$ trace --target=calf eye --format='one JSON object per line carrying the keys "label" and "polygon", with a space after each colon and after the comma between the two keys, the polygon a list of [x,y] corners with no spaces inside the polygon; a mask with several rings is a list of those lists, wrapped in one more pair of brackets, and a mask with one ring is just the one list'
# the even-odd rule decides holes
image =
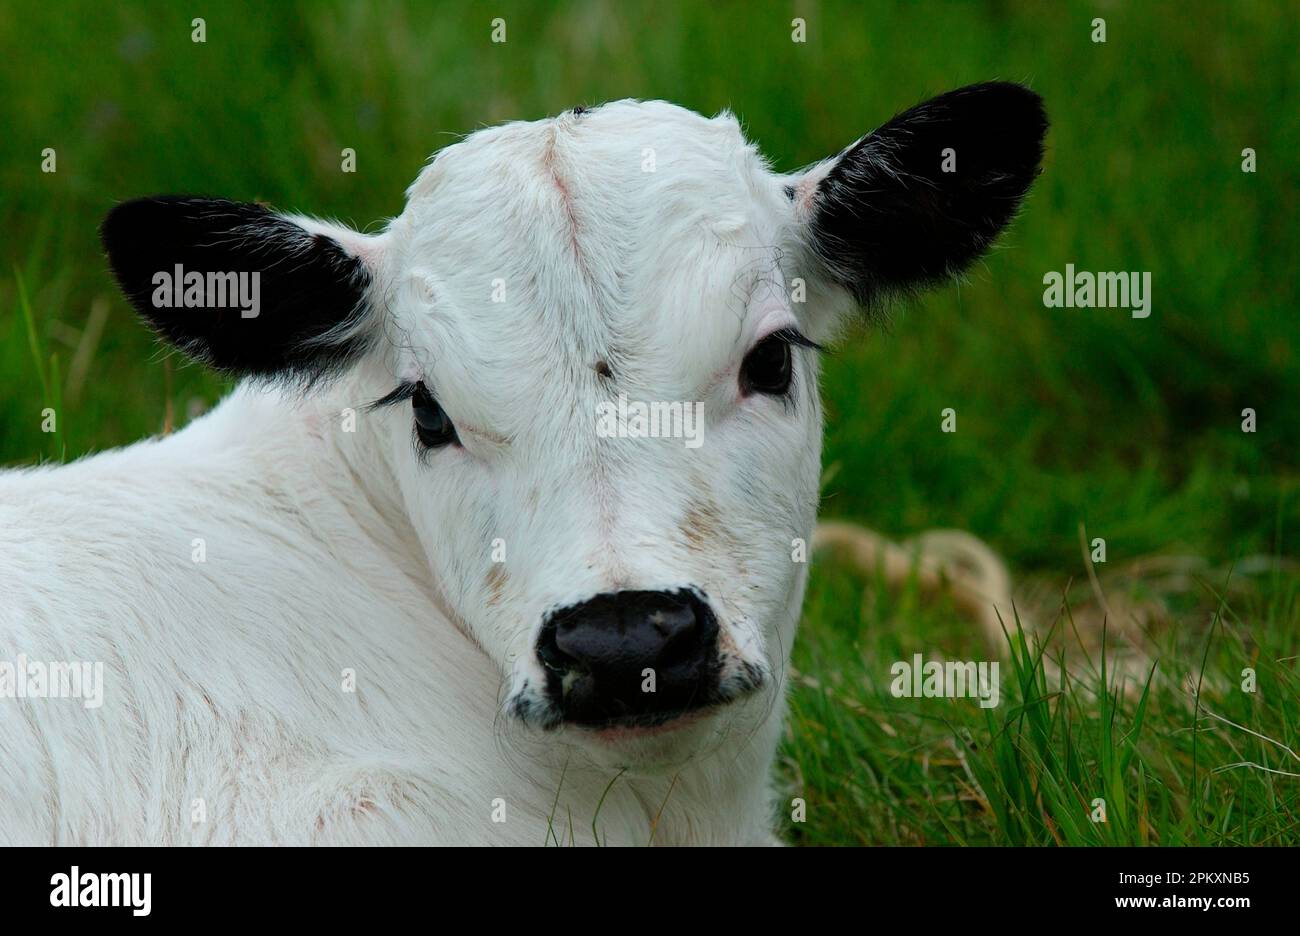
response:
{"label": "calf eye", "polygon": [[759,342],[748,354],[741,365],[740,382],[743,392],[781,396],[789,391],[792,375],[790,340],[781,333],[776,333]]}
{"label": "calf eye", "polygon": [[417,387],[412,397],[416,433],[421,444],[428,448],[438,448],[453,443],[460,444],[454,425],[441,405],[436,401],[422,382]]}

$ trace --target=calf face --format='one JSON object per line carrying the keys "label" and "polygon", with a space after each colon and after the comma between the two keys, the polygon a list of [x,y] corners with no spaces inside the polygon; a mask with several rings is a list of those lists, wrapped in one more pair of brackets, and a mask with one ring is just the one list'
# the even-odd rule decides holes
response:
{"label": "calf face", "polygon": [[[183,197],[142,199],[116,207],[102,228],[111,263],[125,294],[162,337],[228,373],[314,385],[344,372],[371,375],[378,403],[367,411],[392,472],[380,481],[395,486],[444,600],[504,672],[506,711],[523,725],[570,730],[585,743],[628,750],[652,737],[694,738],[720,714],[767,710],[757,689],[779,690],[798,614],[818,496],[821,424],[817,382],[819,349],[847,310],[957,274],[979,256],[1011,218],[1038,169],[1046,123],[1039,98],[1017,85],[989,84],[958,90],[905,112],[828,161],[792,176],[772,173],[729,114],[709,120],[667,103],[620,102],[547,120],[485,129],[439,152],[410,188],[405,211],[376,236],[224,200]],[[257,273],[257,303],[215,302],[212,287],[222,273]]]}

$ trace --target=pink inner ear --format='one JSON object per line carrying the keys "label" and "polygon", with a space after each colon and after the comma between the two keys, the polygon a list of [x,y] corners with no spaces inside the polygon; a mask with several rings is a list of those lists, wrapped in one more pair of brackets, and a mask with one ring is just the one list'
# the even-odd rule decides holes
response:
{"label": "pink inner ear", "polygon": [[353,235],[344,245],[346,249],[361,260],[365,265],[373,270],[377,268],[382,254],[382,243],[381,236]]}
{"label": "pink inner ear", "polygon": [[301,215],[288,214],[281,216],[314,235],[322,235],[330,238],[336,242],[350,255],[362,261],[372,271],[378,267],[386,240],[386,232],[373,235],[360,233],[345,225]]}
{"label": "pink inner ear", "polygon": [[793,187],[794,193],[792,201],[797,220],[806,222],[811,219],[814,205],[814,201],[819,185],[833,164],[833,161],[828,160],[809,170]]}

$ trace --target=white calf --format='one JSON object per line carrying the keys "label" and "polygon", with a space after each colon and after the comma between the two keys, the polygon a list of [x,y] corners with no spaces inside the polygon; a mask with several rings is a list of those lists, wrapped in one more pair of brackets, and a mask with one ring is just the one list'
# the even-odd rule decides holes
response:
{"label": "white calf", "polygon": [[[410,188],[405,212],[374,236],[248,204],[190,197],[141,199],[115,208],[102,232],[121,289],[161,337],[214,367],[249,378],[215,410],[177,434],[66,465],[0,474],[0,843],[498,843],[589,842],[593,825],[609,843],[760,843],[774,841],[770,772],[782,724],[785,670],[807,575],[799,546],[814,529],[820,454],[817,342],[829,341],[847,310],[960,273],[1009,222],[1038,169],[1046,123],[1039,98],[1019,86],[991,83],[950,93],[907,111],[809,172],[772,174],[729,114],[709,120],[666,103],[625,102],[481,131],[439,153]],[[55,696],[73,691],[45,663],[102,663],[102,705]]]}

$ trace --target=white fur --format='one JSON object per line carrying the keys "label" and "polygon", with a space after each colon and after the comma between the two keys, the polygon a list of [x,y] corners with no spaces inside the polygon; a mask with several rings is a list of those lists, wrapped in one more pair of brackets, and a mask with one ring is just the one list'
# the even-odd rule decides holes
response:
{"label": "white fur", "polygon": [[[106,700],[97,710],[68,699],[0,700],[0,843],[536,843],[594,838],[620,843],[771,843],[777,809],[770,778],[783,718],[785,673],[808,568],[792,559],[792,540],[811,541],[818,491],[821,427],[815,353],[797,349],[794,404],[737,392],[739,362],[763,334],[794,323],[813,339],[827,339],[843,295],[812,282],[806,307],[788,302],[790,279],[807,276],[795,206],[728,114],[709,120],[665,103],[617,102],[584,115],[486,129],[440,152],[409,189],[407,209],[378,236],[300,218],[299,224],[335,237],[372,269],[375,350],[335,382],[304,396],[244,384],[216,409],[178,433],[72,463],[0,474],[0,658],[103,661]],[[705,593],[720,621],[728,678],[747,662],[764,674],[765,687],[693,725],[654,739],[598,738],[573,727],[546,732],[510,714],[519,698],[544,707],[534,643],[545,612],[608,590],[689,587]],[[600,360],[632,400],[703,401],[707,432],[698,450],[675,439],[597,438]],[[364,406],[411,378],[426,380],[457,425],[464,446],[415,455],[409,404],[368,411]],[[344,670],[355,671],[356,692],[343,692]],[[493,302],[494,279],[505,283],[506,302]],[[504,565],[491,561],[496,540],[507,550]],[[193,561],[195,539],[202,539],[207,561]]]}

